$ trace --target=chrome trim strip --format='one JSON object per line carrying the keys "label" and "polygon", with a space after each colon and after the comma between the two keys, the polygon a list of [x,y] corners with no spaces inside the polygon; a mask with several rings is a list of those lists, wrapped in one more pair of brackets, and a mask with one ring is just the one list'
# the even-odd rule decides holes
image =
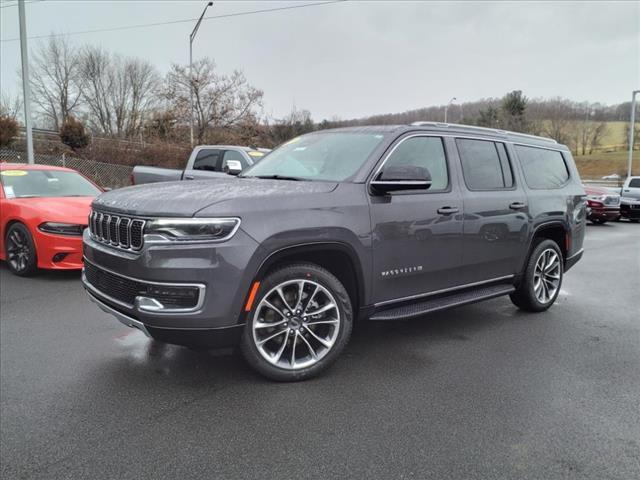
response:
{"label": "chrome trim strip", "polygon": [[[188,314],[197,313],[202,307],[204,303],[206,290],[206,285],[199,283],[181,283],[159,282],[140,279],[120,274],[106,268],[98,266],[91,262],[86,257],[82,257],[84,262],[109,273],[116,276],[141,283],[148,284],[173,287],[194,287],[198,289],[198,299],[197,303],[194,307],[184,308],[169,308],[161,310],[146,310],[138,307],[140,311],[157,315]],[[85,275],[83,267],[82,276],[83,282],[86,286],[91,288],[98,295],[121,306],[132,309],[137,306],[124,303],[104,293],[96,287],[89,283]]]}
{"label": "chrome trim strip", "polygon": [[400,302],[423,298],[439,294],[463,289],[486,284],[497,282],[514,278],[516,275],[509,275],[505,276],[499,277],[482,281],[467,284],[448,288],[426,293],[418,294],[410,296],[379,302],[374,304],[374,307],[378,307]]}
{"label": "chrome trim strip", "polygon": [[85,290],[90,300],[98,306],[102,310],[106,313],[113,315],[118,321],[126,326],[131,328],[135,328],[143,332],[147,337],[151,337],[151,336],[143,323],[124,314],[114,309],[102,302],[97,298],[89,290]]}
{"label": "chrome trim strip", "polygon": [[584,248],[581,248],[580,250],[569,257],[568,256],[565,260],[565,262],[570,260],[579,255],[583,254],[584,250]]}

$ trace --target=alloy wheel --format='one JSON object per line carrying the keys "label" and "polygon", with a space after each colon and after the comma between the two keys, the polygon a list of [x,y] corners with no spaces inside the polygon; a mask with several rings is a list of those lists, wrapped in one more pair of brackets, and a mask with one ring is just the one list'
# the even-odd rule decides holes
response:
{"label": "alloy wheel", "polygon": [[279,284],[263,296],[255,311],[252,321],[252,331],[254,344],[261,356],[271,364],[287,370],[298,370],[314,365],[327,355],[337,340],[341,321],[339,305],[330,291],[315,281],[309,280],[289,280]]}
{"label": "alloy wheel", "polygon": [[534,291],[536,298],[540,303],[544,304],[548,303],[554,299],[560,285],[561,275],[561,271],[560,256],[554,249],[548,248],[541,253],[537,260],[534,272]]}
{"label": "alloy wheel", "polygon": [[25,234],[17,229],[13,229],[7,237],[7,262],[11,265],[12,269],[18,272],[21,272],[27,269],[30,261],[31,251]]}

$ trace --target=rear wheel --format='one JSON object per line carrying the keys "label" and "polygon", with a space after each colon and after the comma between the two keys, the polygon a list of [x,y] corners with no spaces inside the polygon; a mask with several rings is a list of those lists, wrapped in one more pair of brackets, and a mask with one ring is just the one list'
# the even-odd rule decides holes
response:
{"label": "rear wheel", "polygon": [[553,240],[541,239],[534,248],[527,263],[522,280],[516,291],[510,295],[512,302],[521,309],[534,312],[540,312],[548,309],[555,301],[559,293],[563,276],[563,257],[559,247]]}
{"label": "rear wheel", "polygon": [[27,227],[20,223],[15,223],[8,228],[5,240],[5,257],[10,270],[15,274],[19,276],[29,276],[35,274],[37,270],[37,262],[35,245],[31,235]]}
{"label": "rear wheel", "polygon": [[608,221],[605,219],[599,218],[595,218],[591,221],[595,224],[604,224]]}
{"label": "rear wheel", "polygon": [[315,376],[332,364],[347,344],[352,328],[352,309],[349,296],[341,282],[327,270],[312,264],[295,264],[275,271],[266,277],[262,283],[246,325],[241,342],[241,349],[244,357],[251,366],[266,377],[280,381],[292,381],[303,380]]}

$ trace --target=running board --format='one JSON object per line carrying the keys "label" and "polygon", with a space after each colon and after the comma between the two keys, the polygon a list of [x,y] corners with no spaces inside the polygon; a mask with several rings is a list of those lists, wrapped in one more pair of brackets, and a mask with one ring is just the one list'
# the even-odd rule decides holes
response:
{"label": "running board", "polygon": [[441,297],[421,300],[414,303],[389,308],[374,313],[370,318],[370,320],[380,321],[406,319],[441,310],[473,303],[484,300],[512,293],[516,288],[512,285],[499,284],[490,286],[481,287]]}

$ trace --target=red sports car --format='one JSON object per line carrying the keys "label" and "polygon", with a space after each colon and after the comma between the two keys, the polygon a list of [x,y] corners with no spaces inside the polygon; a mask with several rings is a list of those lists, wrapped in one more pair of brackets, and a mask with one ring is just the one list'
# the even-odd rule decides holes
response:
{"label": "red sports car", "polygon": [[35,273],[38,268],[49,269],[79,269],[83,267],[82,254],[82,233],[87,224],[91,201],[103,191],[81,174],[71,169],[41,165],[7,164],[0,164],[0,259],[5,260],[10,270],[17,275],[26,276]]}

